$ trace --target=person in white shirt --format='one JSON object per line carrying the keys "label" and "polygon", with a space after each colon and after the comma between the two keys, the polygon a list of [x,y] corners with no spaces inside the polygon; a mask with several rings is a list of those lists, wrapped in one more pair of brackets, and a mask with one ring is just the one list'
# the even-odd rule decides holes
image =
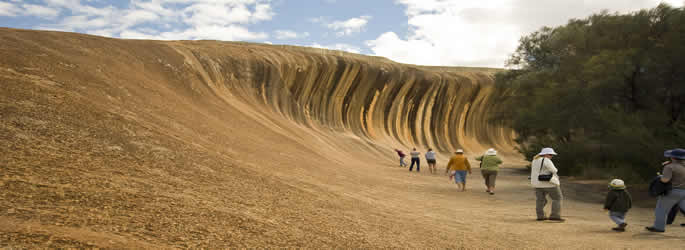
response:
{"label": "person in white shirt", "polygon": [[433,149],[431,148],[429,148],[425,155],[429,168],[429,170],[431,174],[435,174],[436,170],[435,166],[436,164],[435,152],[431,150]]}
{"label": "person in white shirt", "polygon": [[[562,222],[566,220],[561,218],[561,206],[563,198],[559,183],[559,179],[557,175],[558,170],[554,165],[552,161],[553,156],[557,155],[552,148],[543,148],[539,154],[534,157],[534,159],[531,163],[531,185],[535,188],[536,198],[536,212],[538,221],[549,220]],[[548,202],[547,197],[548,195],[552,198],[552,205],[550,217],[545,216],[544,208]]]}
{"label": "person in white shirt", "polygon": [[420,152],[418,152],[416,148],[412,148],[414,149],[410,152],[411,160],[411,164],[409,170],[410,171],[412,171],[414,165],[416,162],[417,168],[417,172],[420,172]]}

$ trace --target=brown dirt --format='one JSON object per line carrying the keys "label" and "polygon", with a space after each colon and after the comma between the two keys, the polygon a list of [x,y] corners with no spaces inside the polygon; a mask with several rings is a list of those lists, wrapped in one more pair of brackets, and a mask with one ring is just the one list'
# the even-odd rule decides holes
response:
{"label": "brown dirt", "polygon": [[[477,114],[449,113],[448,127],[440,127],[429,121],[409,126],[403,112],[388,108],[386,114],[350,111],[342,118],[328,112],[359,101],[372,106],[444,106],[439,102],[410,105],[404,95],[378,94],[386,97],[343,100],[329,109],[303,108],[312,114],[293,108],[308,102],[293,102],[285,92],[298,98],[313,97],[325,89],[299,89],[297,83],[309,81],[310,76],[282,73],[279,81],[255,78],[252,68],[230,63],[277,65],[281,70],[313,59],[320,68],[328,61],[356,68],[372,67],[367,73],[378,67],[396,68],[399,73],[414,70],[414,74],[437,74],[375,58],[344,54],[317,55],[321,50],[221,42],[166,42],[119,40],[66,33],[0,29],[0,243],[0,247],[20,248],[57,247],[148,248],[233,247],[402,248],[684,248],[685,228],[670,226],[664,234],[646,233],[642,227],[649,224],[653,217],[651,208],[636,208],[630,211],[628,233],[615,233],[609,230],[612,224],[601,208],[602,191],[579,184],[564,183],[565,201],[563,207],[566,223],[538,222],[534,221],[534,195],[525,178],[515,167],[523,164],[511,150],[510,134],[504,129],[483,123],[488,118]],[[392,148],[416,144],[440,149],[439,168],[442,172],[448,149],[461,145],[470,152],[480,152],[482,140],[501,147],[508,164],[499,177],[497,195],[485,194],[478,172],[469,178],[468,191],[460,194],[444,175],[418,174],[396,166]],[[452,72],[440,67],[439,74],[449,74],[472,84],[458,87],[470,100],[447,99],[486,111],[491,102],[483,85],[492,73],[461,69]],[[318,77],[342,84],[360,77],[321,72]],[[448,131],[427,139],[416,135],[436,130]],[[430,112],[411,112],[418,117],[428,117]],[[216,52],[216,60],[200,59]]]}

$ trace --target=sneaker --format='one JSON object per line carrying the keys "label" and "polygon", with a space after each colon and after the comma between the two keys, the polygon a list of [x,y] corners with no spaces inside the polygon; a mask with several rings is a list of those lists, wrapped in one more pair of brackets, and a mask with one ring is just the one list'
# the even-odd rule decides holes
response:
{"label": "sneaker", "polygon": [[564,222],[566,220],[562,218],[549,218],[548,220],[560,222]]}
{"label": "sneaker", "polygon": [[619,226],[619,227],[612,228],[612,230],[620,232],[624,232],[625,230],[624,228]]}
{"label": "sneaker", "polygon": [[665,232],[665,230],[660,230],[653,227],[645,227],[645,229],[651,232]]}
{"label": "sneaker", "polygon": [[628,224],[627,223],[623,223],[621,224],[617,227],[625,229],[626,228]]}
{"label": "sneaker", "polygon": [[539,221],[543,221],[549,219],[547,218],[538,218],[535,220]]}

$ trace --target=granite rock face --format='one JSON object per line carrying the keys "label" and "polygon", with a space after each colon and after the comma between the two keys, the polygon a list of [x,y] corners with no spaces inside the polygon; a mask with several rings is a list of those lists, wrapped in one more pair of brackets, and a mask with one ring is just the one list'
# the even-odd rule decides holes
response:
{"label": "granite rock face", "polygon": [[316,126],[353,133],[358,136],[374,141],[386,142],[390,141],[407,147],[418,146],[425,148],[431,147],[439,151],[452,151],[458,147],[472,152],[494,147],[505,153],[513,153],[513,132],[490,118],[501,109],[493,95],[493,76],[497,69],[445,67],[426,67],[395,63],[383,58],[364,56],[329,50],[286,46],[205,42],[186,42],[168,44],[183,57],[185,70],[196,73],[204,85],[216,95],[225,98],[238,98],[247,103],[264,105],[293,121],[311,127]]}
{"label": "granite rock face", "polygon": [[[78,35],[61,38],[59,33],[44,32],[39,33],[17,30],[3,29],[3,46],[6,52],[15,48],[25,58],[14,58],[4,66],[8,70],[22,70],[15,67],[40,59],[54,60],[52,70],[77,72],[82,77],[102,78],[108,74],[129,74],[170,86],[179,83],[187,88],[174,91],[201,97],[225,99],[231,103],[239,101],[246,105],[263,105],[291,120],[306,126],[319,126],[335,130],[349,132],[370,140],[407,146],[432,147],[439,151],[451,151],[459,147],[472,152],[494,147],[505,153],[513,153],[513,133],[489,118],[500,109],[493,95],[493,74],[498,70],[485,68],[429,67],[400,64],[386,59],[321,49],[246,43],[234,43],[210,41],[163,41],[120,40]],[[42,84],[54,86],[59,83],[43,76]]]}
{"label": "granite rock face", "polygon": [[[395,210],[396,206],[423,207],[426,201],[443,201],[429,194],[439,194],[448,188],[431,182],[432,178],[406,178],[399,169],[393,148],[435,148],[440,169],[451,151],[460,147],[473,155],[493,146],[505,156],[518,157],[513,148],[512,132],[489,119],[500,107],[492,95],[494,69],[424,67],[399,64],[386,59],[318,49],[231,42],[122,40],[70,33],[0,28],[0,191],[0,247],[70,247],[135,248],[322,247],[367,248],[453,246],[452,232],[435,235],[434,228],[452,215],[449,211],[417,232],[413,220],[397,220],[406,215]],[[410,186],[425,187],[427,192],[406,192]],[[504,247],[510,242],[482,246]]]}

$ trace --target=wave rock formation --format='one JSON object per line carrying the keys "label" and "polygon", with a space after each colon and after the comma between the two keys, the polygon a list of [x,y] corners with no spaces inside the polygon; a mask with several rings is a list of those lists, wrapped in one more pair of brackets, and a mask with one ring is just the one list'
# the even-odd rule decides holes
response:
{"label": "wave rock formation", "polygon": [[[429,67],[400,64],[386,59],[321,49],[246,43],[234,43],[206,41],[165,42],[155,41],[109,40],[86,36],[75,36],[75,43],[61,44],[49,40],[54,33],[29,34],[25,32],[4,30],[3,48],[8,49],[26,47],[12,38],[30,35],[39,39],[28,38],[31,42],[57,53],[72,49],[77,49],[80,56],[103,60],[97,65],[78,65],[80,71],[85,67],[96,67],[95,72],[82,72],[82,74],[95,73],[111,66],[106,60],[126,53],[125,63],[139,66],[141,70],[135,74],[152,74],[180,81],[198,95],[210,95],[234,104],[238,101],[245,105],[263,105],[291,120],[309,127],[321,127],[350,133],[368,140],[406,148],[416,147],[425,148],[431,147],[439,151],[448,152],[458,148],[479,152],[492,146],[506,153],[513,153],[513,133],[499,124],[489,121],[498,103],[492,98],[494,69],[481,68]],[[144,53],[125,51],[127,47],[150,48]],[[26,58],[49,56],[45,53],[30,55],[36,50],[26,50]],[[100,41],[110,44],[121,51],[104,50]],[[162,70],[152,73],[148,69],[162,66]],[[4,70],[18,70],[6,65]],[[76,65],[66,62],[59,62],[65,65]]]}
{"label": "wave rock formation", "polygon": [[[217,44],[197,46],[177,44],[176,48],[196,70],[206,76],[205,83],[211,86],[219,86],[250,101],[264,104],[286,117],[308,126],[320,126],[350,132],[373,141],[395,141],[406,146],[432,147],[442,151],[450,151],[457,148],[481,149],[490,146],[511,150],[512,132],[488,122],[496,105],[496,100],[491,99],[494,70],[484,69],[422,67],[400,64],[381,58],[369,57],[325,50],[280,46],[237,44]],[[239,58],[234,57],[232,51],[248,50]]]}
{"label": "wave rock formation", "polygon": [[[493,69],[415,66],[396,63],[386,59],[320,49],[233,42],[119,40],[80,34],[0,28],[0,191],[0,241],[19,247],[34,247],[30,238],[48,247],[204,247],[208,248],[269,246],[312,247],[330,246],[350,248],[452,246],[451,236],[434,235],[428,225],[420,236],[409,235],[415,219],[397,220],[406,206],[407,186],[399,172],[392,175],[372,174],[398,170],[393,148],[425,150],[430,147],[438,151],[438,169],[442,169],[450,152],[461,147],[472,157],[493,146],[506,158],[517,159],[512,131],[490,119],[497,110],[502,110],[493,94]],[[494,243],[482,247],[505,247]],[[431,192],[444,192],[438,187]]]}

